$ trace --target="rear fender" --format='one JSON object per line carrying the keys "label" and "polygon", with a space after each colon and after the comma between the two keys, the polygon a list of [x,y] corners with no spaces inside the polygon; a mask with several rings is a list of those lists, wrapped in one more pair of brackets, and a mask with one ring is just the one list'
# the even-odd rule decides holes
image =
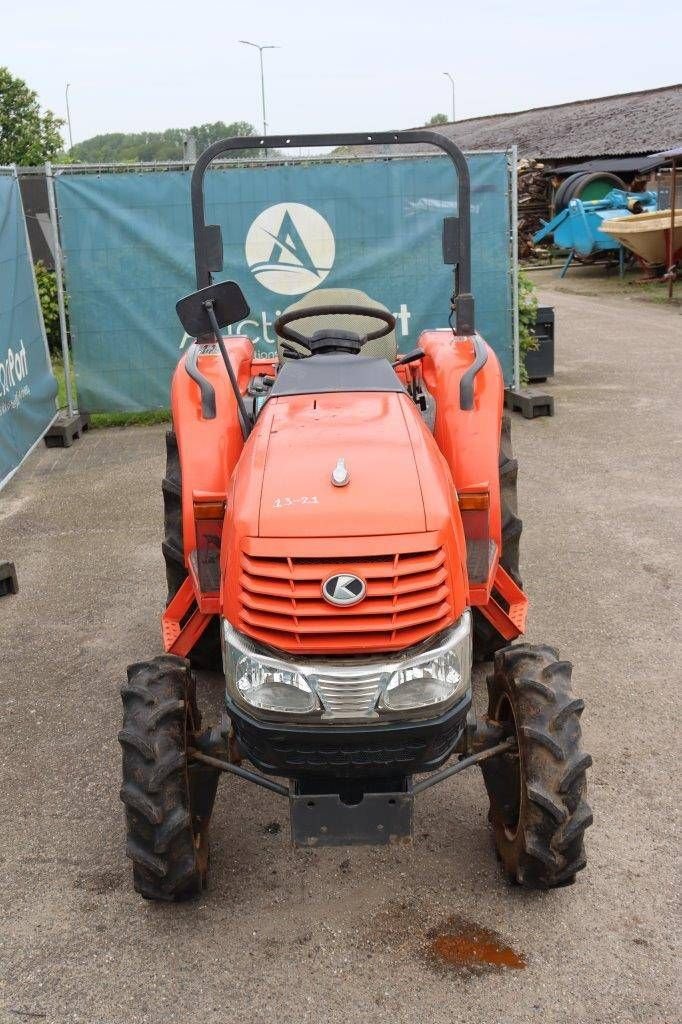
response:
{"label": "rear fender", "polygon": [[[197,546],[193,504],[193,494],[197,492],[226,495],[229,481],[244,444],[238,416],[237,405],[223,361],[215,345],[215,351],[199,356],[197,365],[200,372],[215,389],[216,415],[214,419],[203,419],[200,389],[188,374],[185,365],[186,354],[182,357],[174,373],[171,388],[171,404],[173,425],[178,443],[182,484],[183,545],[186,566],[189,553]],[[253,345],[247,337],[238,336],[224,339],[242,393],[246,392],[252,372]]]}
{"label": "rear fender", "polygon": [[421,365],[424,382],[436,400],[435,439],[449,466],[458,493],[485,489],[489,490],[489,518],[490,536],[501,549],[501,521],[499,479],[499,447],[504,394],[504,383],[500,364],[494,351],[486,344],[488,359],[474,379],[474,408],[463,411],[460,406],[460,380],[474,359],[474,350],[471,338],[462,337],[456,339],[447,331],[425,331],[417,343],[426,353]]}

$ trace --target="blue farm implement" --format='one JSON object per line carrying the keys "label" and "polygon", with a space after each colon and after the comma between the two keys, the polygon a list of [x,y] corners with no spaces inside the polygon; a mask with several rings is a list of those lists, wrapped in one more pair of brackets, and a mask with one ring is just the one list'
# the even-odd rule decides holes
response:
{"label": "blue farm implement", "polygon": [[603,224],[612,219],[652,212],[657,209],[657,201],[655,192],[629,193],[619,189],[614,189],[601,199],[588,201],[573,198],[564,209],[542,227],[533,237],[533,242],[537,243],[552,235],[557,248],[568,250],[569,254],[560,276],[564,277],[574,257],[589,258],[603,252],[618,251],[621,268],[623,263],[623,248],[615,238],[601,230]]}

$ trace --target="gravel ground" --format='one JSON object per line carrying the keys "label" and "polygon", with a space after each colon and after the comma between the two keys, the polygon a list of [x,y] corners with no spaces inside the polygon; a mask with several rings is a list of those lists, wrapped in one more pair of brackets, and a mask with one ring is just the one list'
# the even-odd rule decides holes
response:
{"label": "gravel ground", "polygon": [[[119,802],[119,688],[127,663],[159,652],[163,570],[159,552],[163,428],[94,432],[68,450],[38,449],[0,498],[0,550],[16,562],[22,591],[0,604],[0,680],[2,699],[0,810],[2,814],[0,1019],[98,1024],[344,1021],[600,1024],[679,1021],[676,921],[678,898],[675,767],[679,719],[675,701],[679,667],[680,476],[672,458],[680,433],[682,319],[677,311],[637,303],[545,292],[542,299],[558,308],[558,362],[555,418],[514,422],[524,522],[523,573],[532,602],[529,638],[553,643],[575,663],[575,686],[585,699],[584,742],[595,758],[589,786],[596,824],[588,833],[588,866],[574,886],[547,894],[510,890],[500,876],[486,825],[487,806],[480,773],[469,772],[423,794],[417,806],[414,847],[296,852],[289,847],[286,806],[276,796],[229,779],[221,784],[213,827],[213,882],[204,899],[192,905],[157,906],[134,894],[122,841],[122,807]],[[526,962],[526,969],[466,970],[441,966],[427,953],[431,935],[461,927],[492,929]],[[218,690],[202,679],[201,696],[215,705]]]}

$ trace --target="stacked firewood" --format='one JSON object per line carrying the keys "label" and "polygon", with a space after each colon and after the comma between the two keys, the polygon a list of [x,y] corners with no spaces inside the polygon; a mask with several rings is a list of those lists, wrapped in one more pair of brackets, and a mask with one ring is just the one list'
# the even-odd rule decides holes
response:
{"label": "stacked firewood", "polygon": [[535,246],[532,241],[532,235],[540,229],[543,220],[549,220],[551,215],[550,207],[552,194],[551,179],[547,176],[544,164],[524,157],[517,163],[518,203],[518,257],[523,260],[546,256],[546,250],[541,245]]}

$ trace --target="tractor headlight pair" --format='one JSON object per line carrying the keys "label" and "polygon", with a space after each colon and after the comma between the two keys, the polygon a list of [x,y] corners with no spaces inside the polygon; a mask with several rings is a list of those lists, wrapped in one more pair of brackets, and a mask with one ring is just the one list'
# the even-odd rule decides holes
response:
{"label": "tractor headlight pair", "polygon": [[223,621],[223,654],[228,694],[241,705],[274,715],[316,717],[325,720],[366,720],[396,719],[413,714],[426,713],[437,714],[466,694],[470,687],[471,669],[471,614],[467,609],[455,625],[416,648],[363,662],[327,659],[323,661],[280,657],[234,629],[227,621]]}

